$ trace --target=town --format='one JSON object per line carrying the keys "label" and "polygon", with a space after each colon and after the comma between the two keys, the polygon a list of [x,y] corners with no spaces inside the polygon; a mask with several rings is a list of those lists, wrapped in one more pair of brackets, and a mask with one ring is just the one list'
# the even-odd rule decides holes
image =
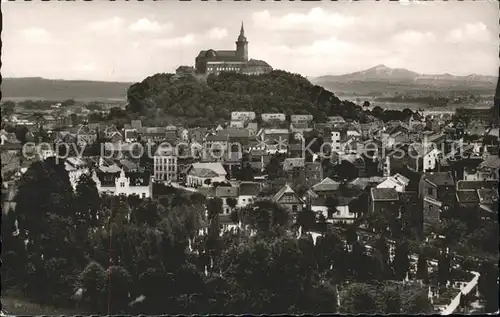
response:
{"label": "town", "polygon": [[[2,206],[7,218],[25,202],[17,194],[38,169],[48,169],[53,164],[64,166],[71,187],[79,196],[84,183],[94,188],[102,204],[114,195],[123,203],[136,196],[138,208],[170,208],[177,197],[204,202],[203,221],[198,223],[199,236],[204,236],[215,230],[222,236],[249,229],[249,236],[270,229],[265,217],[274,217],[272,207],[290,214],[288,229],[300,238],[310,236],[316,246],[320,238],[329,239],[331,235],[343,240],[339,252],[361,252],[369,260],[386,253],[385,266],[397,265],[400,256],[408,258],[392,269],[406,284],[415,281],[428,285],[430,311],[452,312],[478,310],[492,300],[481,293],[477,277],[485,259],[496,259],[498,232],[498,172],[500,161],[498,154],[499,128],[489,111],[468,110],[466,120],[461,115],[412,113],[406,121],[374,121],[362,124],[336,116],[328,117],[326,122],[315,122],[313,116],[278,113],[232,112],[229,122],[218,126],[188,128],[172,125],[161,127],[142,126],[141,120],[132,120],[121,127],[99,123],[87,123],[89,117],[103,109],[90,111],[83,105],[62,106],[58,103],[51,106],[48,114],[26,116],[21,112],[2,117]],[[131,206],[127,208],[129,222],[134,212]],[[465,307],[462,299],[456,301],[461,295],[470,301]],[[214,270],[213,263],[204,266],[206,270]],[[445,273],[441,272],[444,260],[448,266]],[[73,125],[71,121],[75,118],[83,123]],[[19,234],[18,219],[14,233]],[[388,273],[364,272],[371,275]],[[364,251],[355,250],[362,245]]]}
{"label": "town", "polygon": [[487,20],[492,2],[451,3],[375,3],[339,4],[338,9],[299,6],[298,2],[259,2],[259,6],[228,1],[125,3],[96,1],[91,4],[63,2],[43,6],[38,4],[5,4],[3,43],[0,146],[2,186],[2,305],[1,316],[44,315],[108,315],[437,314],[498,314],[498,240],[500,85],[491,68],[498,68],[495,19]]}

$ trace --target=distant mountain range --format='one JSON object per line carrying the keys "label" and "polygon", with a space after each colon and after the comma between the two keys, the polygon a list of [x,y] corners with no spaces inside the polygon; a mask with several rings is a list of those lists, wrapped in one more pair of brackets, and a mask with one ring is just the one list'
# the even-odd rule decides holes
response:
{"label": "distant mountain range", "polygon": [[493,92],[497,83],[498,78],[494,76],[489,76],[473,74],[465,76],[456,76],[449,74],[422,74],[403,68],[391,68],[384,65],[377,65],[377,66],[361,71],[340,75],[327,75],[308,79],[313,83],[322,86],[335,92],[344,91],[369,90],[380,91],[397,89],[408,90],[437,90],[442,89],[449,90],[476,89]]}
{"label": "distant mountain range", "polygon": [[[319,85],[339,95],[379,95],[384,93],[426,91],[448,91],[453,90],[466,91],[477,94],[494,94],[497,81],[497,77],[472,74],[467,76],[456,76],[449,74],[432,75],[422,74],[401,68],[390,68],[384,65],[378,65],[369,69],[348,74],[340,75],[329,75],[312,78],[307,78],[314,84]],[[125,100],[127,91],[132,83],[124,82],[115,82],[72,80],[57,80],[38,77],[25,77],[23,78],[3,78],[1,83],[2,99],[19,100],[31,99],[60,101],[70,99],[74,99],[78,101],[112,101]]]}
{"label": "distant mountain range", "polygon": [[74,99],[78,101],[88,101],[125,100],[127,91],[132,83],[76,80],[61,80],[47,79],[39,77],[25,77],[23,78],[2,78],[1,88],[2,92],[2,99],[19,100],[33,99],[34,100],[47,100],[60,101],[70,99]]}

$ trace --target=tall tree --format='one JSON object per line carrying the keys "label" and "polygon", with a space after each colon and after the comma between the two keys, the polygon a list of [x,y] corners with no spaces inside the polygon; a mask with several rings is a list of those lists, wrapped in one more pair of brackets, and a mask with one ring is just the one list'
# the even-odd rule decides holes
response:
{"label": "tall tree", "polygon": [[73,197],[73,189],[70,184],[68,174],[63,164],[52,157],[45,160],[33,163],[23,175],[20,181],[17,194],[15,199],[16,203],[16,213],[18,217],[18,222],[22,235],[27,234],[29,238],[29,244],[39,249],[43,240],[43,236],[47,231],[47,214],[54,214],[63,217],[70,217]]}
{"label": "tall tree", "polygon": [[396,278],[400,280],[403,280],[408,272],[410,267],[409,252],[409,247],[407,241],[403,241],[396,244],[393,263],[394,271]]}
{"label": "tall tree", "polygon": [[89,300],[91,308],[95,312],[99,312],[104,313],[106,308],[105,309],[106,297],[106,289],[107,275],[105,269],[99,264],[95,262],[90,262],[81,273],[79,277],[79,282],[84,292],[85,299]]}
{"label": "tall tree", "polygon": [[75,210],[74,215],[75,221],[84,223],[88,223],[90,226],[95,227],[99,222],[99,217],[103,217],[99,213],[99,209],[101,201],[95,182],[89,174],[83,174],[80,178],[76,187],[75,200]]}
{"label": "tall tree", "polygon": [[424,253],[423,252],[419,254],[419,255],[417,263],[417,278],[422,280],[427,283],[428,279],[428,266],[427,259]]}

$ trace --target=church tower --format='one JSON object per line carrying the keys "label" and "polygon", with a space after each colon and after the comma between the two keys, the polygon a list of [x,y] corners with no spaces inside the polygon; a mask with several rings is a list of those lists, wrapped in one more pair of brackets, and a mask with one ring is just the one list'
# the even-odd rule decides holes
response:
{"label": "church tower", "polygon": [[244,62],[248,61],[248,42],[245,36],[243,22],[242,22],[241,26],[240,33],[236,42],[236,56],[240,57]]}

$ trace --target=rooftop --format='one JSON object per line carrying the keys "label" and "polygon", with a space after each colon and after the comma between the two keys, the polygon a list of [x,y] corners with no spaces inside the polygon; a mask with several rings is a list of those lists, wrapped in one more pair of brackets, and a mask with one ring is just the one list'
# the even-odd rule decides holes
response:
{"label": "rooftop", "polygon": [[451,172],[433,172],[429,173],[426,173],[422,175],[422,179],[426,180],[427,181],[436,186],[440,186],[455,185],[455,182],[451,174]]}
{"label": "rooftop", "polygon": [[312,187],[313,191],[335,191],[339,189],[340,183],[333,180],[327,177],[320,182]]}
{"label": "rooftop", "polygon": [[498,202],[499,198],[498,190],[496,189],[478,189],[477,191],[480,203],[485,204],[494,204],[492,203]]}
{"label": "rooftop", "polygon": [[458,191],[459,190],[475,190],[484,188],[485,189],[494,189],[498,188],[498,181],[496,180],[480,181],[469,181],[459,180],[456,185]]}
{"label": "rooftop", "polygon": [[399,196],[397,191],[395,189],[391,188],[372,188],[371,191],[371,196],[373,201],[395,201],[399,200]]}
{"label": "rooftop", "polygon": [[456,193],[457,197],[457,201],[460,203],[477,203],[479,202],[479,198],[478,194],[476,190],[465,190],[463,191],[457,191]]}
{"label": "rooftop", "polygon": [[192,169],[197,171],[198,176],[202,177],[202,175],[205,175],[207,171],[211,171],[218,175],[226,175],[227,173],[221,163],[214,163],[210,162],[204,163],[197,162],[192,164]]}
{"label": "rooftop", "polygon": [[497,155],[490,155],[481,163],[480,163],[479,167],[482,168],[496,169],[500,169],[500,157]]}

